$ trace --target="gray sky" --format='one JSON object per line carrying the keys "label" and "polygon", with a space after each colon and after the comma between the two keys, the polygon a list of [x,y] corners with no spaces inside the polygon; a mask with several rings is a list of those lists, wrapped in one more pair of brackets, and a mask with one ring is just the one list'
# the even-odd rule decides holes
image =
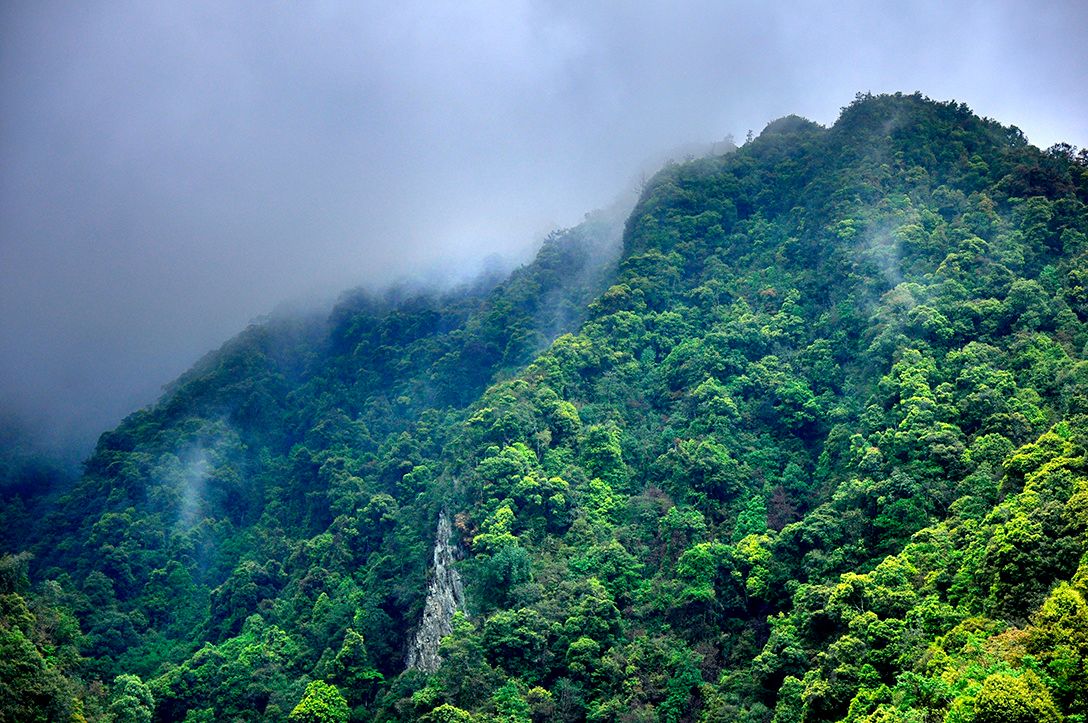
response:
{"label": "gray sky", "polygon": [[586,211],[609,204],[662,151],[687,142],[738,138],[789,112],[829,124],[858,91],[921,91],[934,98],[964,101],[977,112],[1021,127],[1035,145],[1088,144],[1087,4],[1080,2],[600,2],[568,1],[424,2],[62,2],[14,0],[0,4],[0,410],[44,424],[55,438],[87,443],[209,350],[282,301],[333,297],[346,288],[437,268],[471,269],[492,252],[521,260],[548,229],[576,224]]}

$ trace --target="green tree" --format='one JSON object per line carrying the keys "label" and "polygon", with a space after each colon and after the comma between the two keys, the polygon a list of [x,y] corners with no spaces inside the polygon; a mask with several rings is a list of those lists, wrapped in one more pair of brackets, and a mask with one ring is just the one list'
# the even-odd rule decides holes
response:
{"label": "green tree", "polygon": [[438,706],[420,718],[423,723],[472,723],[478,719],[469,712],[455,706],[448,704],[443,704]]}
{"label": "green tree", "polygon": [[351,628],[345,632],[344,640],[332,663],[330,679],[341,689],[347,692],[346,696],[350,703],[356,705],[367,702],[371,697],[375,688],[384,680],[384,676],[373,667],[362,635]]}
{"label": "green tree", "polygon": [[349,716],[349,710],[347,702],[336,686],[318,680],[309,683],[302,698],[289,715],[289,720],[293,723],[346,723]]}
{"label": "green tree", "polygon": [[155,706],[152,694],[148,687],[138,676],[130,675],[122,675],[115,678],[110,697],[109,711],[115,723],[150,723],[154,714]]}
{"label": "green tree", "polygon": [[974,702],[975,723],[1060,723],[1062,717],[1046,688],[1034,673],[1027,671],[1018,676],[1002,673],[996,673],[986,678]]}

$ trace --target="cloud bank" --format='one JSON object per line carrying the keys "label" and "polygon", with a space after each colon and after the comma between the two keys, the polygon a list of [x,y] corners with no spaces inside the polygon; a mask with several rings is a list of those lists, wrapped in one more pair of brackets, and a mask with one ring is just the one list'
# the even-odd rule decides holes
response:
{"label": "cloud bank", "polygon": [[829,124],[858,91],[921,91],[934,98],[961,100],[983,115],[1020,126],[1035,144],[1088,144],[1088,58],[1082,36],[1088,13],[1083,3],[920,2],[770,3],[673,3],[533,1],[364,3],[154,2],[116,0],[102,3],[4,3],[0,13],[0,411],[38,424],[61,442],[85,449],[97,433],[157,395],[159,388],[205,352],[284,300],[332,299],[342,290],[442,268],[467,273],[491,253],[522,260],[549,229],[578,223],[584,212],[609,204],[665,148],[744,135],[789,112]]}

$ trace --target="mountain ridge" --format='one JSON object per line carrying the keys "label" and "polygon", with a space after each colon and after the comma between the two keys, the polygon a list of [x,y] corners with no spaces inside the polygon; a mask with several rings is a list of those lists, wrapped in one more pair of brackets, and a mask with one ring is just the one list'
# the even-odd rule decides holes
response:
{"label": "mountain ridge", "polygon": [[[39,669],[68,675],[70,693],[49,699],[101,718],[130,689],[147,690],[157,720],[305,718],[323,700],[341,700],[352,718],[386,720],[1001,720],[1020,699],[1031,721],[1088,715],[1075,655],[1085,643],[1085,381],[1088,161],[1069,147],[1035,150],[1017,129],[974,116],[965,105],[899,95],[857,97],[829,129],[793,116],[780,119],[734,153],[669,165],[649,181],[624,230],[619,261],[591,262],[610,234],[589,222],[546,244],[537,261],[494,288],[444,299],[346,300],[332,317],[326,343],[304,335],[280,349],[267,328],[253,328],[181,379],[159,404],[104,435],[81,480],[34,537],[36,593],[13,581],[11,594],[34,600],[41,618],[65,613],[79,632],[51,642],[27,622],[25,637],[90,658]],[[455,616],[435,673],[401,673],[410,633],[421,616],[435,521],[444,506],[453,513],[469,614]],[[79,682],[119,675],[108,695]]]}

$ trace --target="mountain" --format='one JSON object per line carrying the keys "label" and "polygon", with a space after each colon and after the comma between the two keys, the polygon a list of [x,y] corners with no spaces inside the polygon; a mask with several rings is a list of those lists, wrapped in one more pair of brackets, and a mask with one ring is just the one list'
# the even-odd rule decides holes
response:
{"label": "mountain", "polygon": [[829,129],[790,115],[735,151],[667,166],[647,183],[624,227],[601,215],[547,240],[536,260],[508,277],[441,294],[402,289],[383,296],[351,295],[321,322],[275,321],[252,327],[179,379],[158,402],[102,436],[79,481],[28,501],[26,486],[5,487],[4,519],[23,524],[0,564],[0,704],[5,720],[86,720],[754,721],[1077,721],[1088,716],[1088,157],[1063,144],[1040,152],[1015,128],[975,116],[965,105],[900,95],[859,96]]}

